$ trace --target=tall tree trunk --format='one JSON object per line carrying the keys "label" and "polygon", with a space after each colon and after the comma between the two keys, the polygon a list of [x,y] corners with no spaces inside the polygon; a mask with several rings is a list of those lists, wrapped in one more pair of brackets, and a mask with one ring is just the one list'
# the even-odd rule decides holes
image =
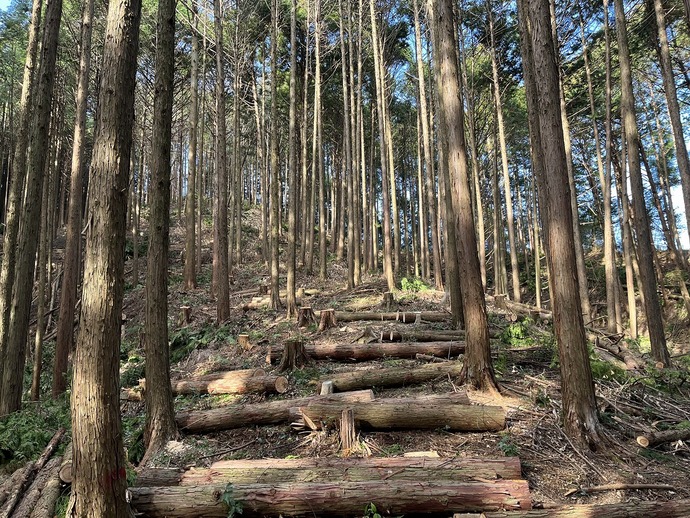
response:
{"label": "tall tree trunk", "polygon": [[80,270],[81,243],[82,200],[86,128],[86,117],[91,55],[91,41],[94,4],[93,0],[87,0],[84,4],[82,16],[80,62],[75,111],[75,122],[72,153],[72,163],[70,179],[70,191],[64,264],[57,333],[55,358],[54,362],[52,396],[57,397],[66,390],[66,378],[69,354],[73,348],[75,305],[77,296],[77,288]]}
{"label": "tall tree trunk", "polygon": [[112,0],[109,4],[96,128],[89,183],[89,210],[80,326],[76,342],[74,377],[71,405],[72,413],[73,475],[72,492],[75,503],[75,515],[79,518],[101,516],[129,518],[130,512],[125,496],[127,485],[119,402],[119,358],[121,317],[124,287],[124,256],[122,252],[125,242],[126,195],[129,178],[129,156],[131,152],[134,92],[141,3],[137,0]]}
{"label": "tall tree trunk", "polygon": [[152,140],[149,235],[149,243],[147,259],[145,340],[147,389],[145,393],[146,411],[146,429],[145,440],[148,449],[143,460],[148,460],[177,435],[170,378],[170,367],[168,337],[168,254],[170,246],[169,224],[170,220],[171,153],[175,33],[175,0],[159,0],[158,9],[157,39],[154,92],[154,106]]}
{"label": "tall tree trunk", "polygon": [[446,140],[448,153],[445,158],[451,179],[451,192],[447,193],[452,199],[453,211],[448,223],[456,228],[458,264],[457,274],[462,293],[462,304],[466,330],[467,344],[464,367],[468,383],[479,390],[498,391],[491,360],[488,325],[472,210],[464,128],[464,118],[460,76],[456,59],[455,26],[451,0],[432,0],[433,9],[429,9],[434,50],[436,82],[440,103],[441,138]]}
{"label": "tall tree trunk", "polygon": [[42,0],[33,0],[32,7],[19,108],[17,116],[19,120],[13,158],[8,166],[10,173],[10,183],[7,198],[5,217],[5,230],[3,234],[3,256],[0,271],[0,381],[3,377],[7,355],[8,334],[16,265],[16,250],[27,169],[27,152],[30,136],[30,125],[35,92],[36,76],[34,72],[38,50],[39,30],[41,23]]}
{"label": "tall tree trunk", "polygon": [[[41,49],[41,60],[37,80],[31,129],[30,150],[27,171],[25,200],[21,212],[22,224],[18,232],[17,260],[5,358],[0,401],[0,415],[5,415],[21,408],[21,400],[34,276],[36,251],[38,246],[42,207],[41,198],[48,156],[50,119],[55,77],[58,38],[62,11],[62,0],[51,0],[46,7],[46,18]],[[129,154],[125,160],[129,164]]]}
{"label": "tall tree trunk", "polygon": [[280,306],[279,289],[279,249],[280,185],[278,148],[277,91],[277,58],[279,5],[278,0],[272,0],[272,21],[270,57],[271,67],[271,95],[270,118],[271,122],[270,151],[270,245],[271,249],[270,262],[271,309],[277,310]]}
{"label": "tall tree trunk", "polygon": [[614,0],[619,52],[619,62],[621,74],[621,111],[624,122],[626,141],[628,148],[627,154],[634,211],[634,222],[639,253],[641,289],[644,294],[645,311],[650,337],[652,353],[655,360],[667,367],[670,363],[670,358],[666,343],[662,316],[656,288],[653,259],[653,248],[648,215],[645,204],[640,161],[640,141],[635,112],[631,65],[623,0]]}
{"label": "tall tree trunk", "polygon": [[[342,174],[343,180],[341,189],[346,190],[347,203],[341,206],[343,226],[347,220],[347,257],[348,271],[347,276],[348,288],[352,289],[355,285],[354,264],[354,234],[353,217],[354,213],[353,200],[354,196],[353,187],[352,143],[350,130],[351,122],[351,111],[349,90],[352,86],[348,80],[348,57],[345,40],[343,0],[339,0],[339,33],[341,56],[341,69],[343,100],[343,141],[344,145]],[[349,40],[352,34],[347,34]],[[346,209],[347,205],[347,217],[345,217]]]}
{"label": "tall tree trunk", "polygon": [[517,303],[521,300],[517,245],[515,237],[515,229],[512,194],[510,183],[510,176],[508,164],[508,157],[505,133],[503,111],[500,89],[493,20],[491,1],[487,0],[487,9],[489,18],[490,46],[490,52],[492,65],[493,91],[497,120],[498,132],[506,207],[506,223],[508,227],[511,267],[512,292],[513,298]]}
{"label": "tall tree trunk", "polygon": [[215,86],[216,118],[215,173],[215,185],[214,202],[215,206],[214,229],[214,251],[213,264],[215,272],[217,307],[217,320],[219,325],[228,319],[230,310],[229,301],[229,252],[228,229],[228,185],[226,151],[225,88],[225,82],[223,44],[223,16],[221,12],[221,0],[213,0],[216,47],[216,82]]}
{"label": "tall tree trunk", "polygon": [[601,441],[594,390],[576,276],[572,274],[576,269],[572,215],[567,174],[567,160],[564,142],[558,85],[559,79],[555,43],[552,34],[548,0],[529,2],[519,0],[518,7],[527,100],[532,114],[538,108],[539,120],[539,135],[531,134],[532,145],[543,158],[537,179],[541,190],[547,194],[546,216],[542,218],[546,225],[550,284],[553,297],[554,328],[559,350],[565,432],[579,444],[596,448]]}
{"label": "tall tree trunk", "polygon": [[286,310],[288,319],[297,316],[297,306],[295,292],[296,245],[297,232],[296,219],[296,210],[298,201],[297,184],[298,169],[297,154],[297,87],[297,61],[296,12],[297,8],[296,0],[291,0],[290,61],[290,80],[289,133],[289,162],[288,166],[289,184],[288,228],[287,271],[287,285]]}
{"label": "tall tree trunk", "polygon": [[185,289],[196,289],[196,199],[197,195],[196,188],[198,118],[198,83],[199,79],[198,66],[198,9],[194,4],[190,10],[193,26],[191,40],[191,49],[190,98],[189,131],[188,172],[186,204],[185,209],[186,228],[185,251],[184,278]]}

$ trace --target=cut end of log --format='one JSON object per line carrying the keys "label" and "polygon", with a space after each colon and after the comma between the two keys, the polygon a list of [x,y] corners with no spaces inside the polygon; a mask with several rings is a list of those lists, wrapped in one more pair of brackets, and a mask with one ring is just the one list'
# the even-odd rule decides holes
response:
{"label": "cut end of log", "polygon": [[321,383],[320,394],[321,396],[329,395],[334,393],[334,382],[331,380],[326,380]]}
{"label": "cut end of log", "polygon": [[276,378],[275,385],[275,389],[277,393],[282,394],[287,392],[289,387],[289,383],[287,378],[283,376],[280,376]]}
{"label": "cut end of log", "polygon": [[645,448],[649,447],[650,445],[650,441],[647,437],[643,436],[639,436],[636,438],[636,442],[641,446]]}

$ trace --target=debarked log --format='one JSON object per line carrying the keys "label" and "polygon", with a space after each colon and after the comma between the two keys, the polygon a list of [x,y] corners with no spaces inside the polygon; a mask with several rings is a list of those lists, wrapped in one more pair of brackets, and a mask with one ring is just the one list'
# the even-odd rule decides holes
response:
{"label": "debarked log", "polygon": [[[291,407],[308,405],[312,401],[318,400],[322,396],[314,396],[305,398],[282,400],[251,404],[233,404],[208,410],[183,411],[176,414],[176,422],[181,431],[189,433],[204,433],[248,426],[273,424],[277,424],[289,421]],[[326,400],[333,398],[347,402],[370,401],[374,399],[373,391],[369,390],[346,392],[330,395]]]}
{"label": "debarked log", "polygon": [[[395,481],[388,480],[372,482],[343,482],[325,483],[233,485],[230,499],[243,508],[243,516],[256,516],[273,515],[294,516],[309,515],[348,516],[359,515],[368,503],[374,503],[381,514],[439,513],[458,511],[486,511],[502,509],[514,510],[529,509],[531,505],[528,483],[522,480],[498,480],[491,482],[455,483],[451,481],[430,482],[424,481]],[[222,498],[226,491],[226,485],[200,485],[160,488],[131,488],[132,506],[136,511],[150,517],[186,518],[203,517],[228,517],[228,508]]]}
{"label": "debarked log", "polygon": [[[455,341],[443,341],[441,342],[411,342],[356,344],[332,344],[326,343],[305,345],[305,351],[307,355],[316,360],[324,360],[329,359],[337,361],[369,361],[387,357],[394,358],[415,358],[416,354],[420,353],[444,358],[457,356],[465,352],[465,342]],[[280,346],[270,347],[266,359],[267,363],[274,363],[281,359],[284,347]]]}

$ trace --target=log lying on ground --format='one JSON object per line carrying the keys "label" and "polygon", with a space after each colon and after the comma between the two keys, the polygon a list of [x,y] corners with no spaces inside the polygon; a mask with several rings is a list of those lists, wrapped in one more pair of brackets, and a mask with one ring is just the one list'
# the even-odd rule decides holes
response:
{"label": "log lying on ground", "polygon": [[[363,312],[335,311],[336,321],[341,322],[370,321],[396,321],[402,323],[416,323],[420,321],[433,322],[450,322],[451,316],[449,313],[441,311],[423,312]],[[320,317],[320,311],[315,311],[316,316]]]}
{"label": "log lying on ground", "polygon": [[[324,360],[329,359],[337,361],[369,361],[386,357],[395,358],[408,358],[413,359],[420,353],[445,358],[454,357],[465,352],[465,343],[457,341],[444,341],[442,342],[410,342],[388,343],[352,344],[311,344],[305,345],[305,351],[307,355],[316,360]],[[280,346],[270,347],[266,359],[267,363],[274,363],[281,359],[284,347]]]}
{"label": "log lying on ground", "polygon": [[55,508],[61,493],[62,487],[59,473],[55,473],[52,477],[50,477],[43,489],[36,503],[30,516],[30,518],[53,518],[55,515]]}
{"label": "log lying on ground", "polygon": [[646,448],[666,443],[678,441],[690,441],[690,429],[686,429],[682,430],[670,430],[660,431],[646,434],[637,437],[636,440],[639,445]]}
{"label": "log lying on ground", "polygon": [[176,415],[176,421],[180,430],[190,433],[204,433],[248,426],[272,424],[278,424],[288,421],[290,416],[290,408],[297,406],[304,406],[319,399],[326,400],[334,399],[349,402],[373,401],[374,397],[372,390],[362,390],[364,391],[346,392],[331,395],[324,399],[320,396],[315,396],[304,398],[283,400],[252,404],[236,404],[213,409],[181,412]]}
{"label": "log lying on ground", "polygon": [[459,362],[446,362],[441,364],[433,363],[414,368],[405,367],[399,368],[387,368],[331,374],[320,381],[332,381],[335,391],[345,391],[376,387],[388,387],[424,383],[440,377],[461,375],[463,364]]}
{"label": "log lying on ground", "polygon": [[[517,479],[521,478],[521,466],[518,457],[509,457],[497,459],[453,458],[373,458],[316,458],[294,459],[231,460],[216,462],[206,469],[190,469],[181,476],[180,485],[223,484],[230,482],[237,484],[269,484],[313,482],[354,482],[388,480],[396,481],[439,480],[469,481],[474,480]],[[141,485],[137,479],[137,486]]]}
{"label": "log lying on ground", "polygon": [[166,487],[179,485],[182,479],[184,472],[184,470],[177,468],[144,468],[136,470],[135,486],[140,487]]}
{"label": "log lying on ground", "polygon": [[57,475],[61,465],[62,459],[60,456],[49,460],[41,471],[36,476],[34,480],[24,495],[21,501],[17,506],[12,516],[18,518],[24,518],[30,516],[48,482]]}
{"label": "log lying on ground", "polygon": [[638,371],[642,369],[645,363],[643,359],[638,357],[626,346],[620,343],[615,344],[611,343],[607,343],[607,340],[600,340],[598,336],[595,341],[596,346],[604,349],[616,357],[621,359],[624,363],[626,370],[634,371]]}
{"label": "log lying on ground", "polygon": [[[441,341],[464,340],[465,334],[464,330],[434,330],[410,331],[388,330],[380,333],[379,338],[381,342],[404,342],[408,341],[417,342],[432,342]],[[495,338],[499,336],[499,331],[490,328],[489,333],[491,338]]]}
{"label": "log lying on ground", "polygon": [[291,416],[297,419],[301,416],[308,422],[312,422],[318,427],[336,423],[340,419],[343,408],[353,408],[356,422],[361,428],[371,430],[413,430],[445,428],[449,430],[470,432],[497,431],[505,428],[505,411],[502,407],[492,406],[472,406],[456,402],[450,398],[444,399],[426,399],[421,398],[385,399],[368,402],[353,403],[337,401],[314,401],[305,406],[291,409]]}
{"label": "log lying on ground", "polygon": [[27,465],[20,467],[13,472],[11,476],[4,481],[0,487],[0,507],[4,504],[8,497],[13,491],[17,484],[23,479],[25,470],[31,468],[31,461]]}
{"label": "log lying on ground", "polygon": [[455,513],[452,518],[688,518],[690,514],[690,499],[663,502],[653,501],[637,501],[629,503],[597,504],[562,506],[540,510],[518,511],[498,511],[479,514]]}
{"label": "log lying on ground", "polygon": [[186,394],[236,394],[259,393],[285,393],[289,386],[287,378],[280,376],[265,376],[251,376],[244,379],[235,377],[209,380],[194,380],[196,379],[178,381],[173,383],[173,392],[175,395]]}
{"label": "log lying on ground", "polygon": [[542,320],[552,320],[552,312],[533,306],[508,300],[505,295],[498,295],[494,297],[487,296],[487,300],[493,301],[496,307],[503,309],[522,316],[529,316],[533,318],[538,318]]}
{"label": "log lying on ground", "polygon": [[[451,481],[430,482],[422,481],[386,481],[356,482],[232,485],[232,499],[243,507],[243,516],[283,515],[290,516],[308,515],[347,516],[359,515],[368,504],[374,502],[380,514],[450,513],[455,510],[472,511],[507,509],[514,510],[529,509],[531,505],[528,483],[522,480],[499,480],[492,482],[479,482],[459,483]],[[226,489],[226,485],[201,485],[160,488],[131,488],[132,506],[136,511],[150,517],[227,517],[228,509],[221,498]]]}

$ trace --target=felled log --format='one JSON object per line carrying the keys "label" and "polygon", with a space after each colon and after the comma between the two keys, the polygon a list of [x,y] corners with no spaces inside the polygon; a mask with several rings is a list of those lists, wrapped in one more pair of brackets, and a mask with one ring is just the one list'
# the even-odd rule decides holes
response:
{"label": "felled log", "polygon": [[55,515],[55,508],[61,493],[62,487],[61,481],[58,473],[56,473],[48,480],[41,493],[39,498],[34,507],[29,518],[53,518]]}
{"label": "felled log", "polygon": [[19,482],[23,479],[25,470],[31,467],[31,463],[30,462],[26,465],[18,468],[13,472],[11,476],[4,481],[0,487],[0,507],[4,504],[10,494],[14,489]]}
{"label": "felled log", "polygon": [[686,429],[682,430],[667,430],[649,433],[637,437],[636,440],[639,445],[646,448],[666,443],[678,441],[686,441],[690,440],[690,429]]}
{"label": "felled log", "polygon": [[335,310],[331,309],[327,309],[319,312],[320,316],[319,315],[320,320],[318,330],[318,332],[322,332],[328,329],[336,326],[337,322],[336,317]]}
{"label": "felled log", "polygon": [[184,470],[177,468],[143,468],[137,470],[136,473],[135,486],[140,487],[166,487],[179,485],[184,473]]}
{"label": "felled log", "polygon": [[266,375],[242,377],[236,376],[229,376],[233,371],[224,374],[228,375],[209,380],[199,379],[182,380],[173,383],[173,392],[175,395],[186,394],[237,394],[260,393],[285,393],[288,389],[289,384],[287,378],[280,376],[270,376]]}
{"label": "felled log", "polygon": [[[336,320],[343,322],[366,321],[395,321],[401,323],[418,323],[419,320],[429,322],[449,322],[451,319],[451,315],[442,311],[420,312],[406,312],[402,311],[396,312],[363,312],[335,311]],[[316,314],[318,318],[321,312],[317,310]]]}
{"label": "felled log", "polygon": [[375,430],[415,430],[444,428],[449,430],[469,432],[498,431],[505,428],[505,411],[502,407],[492,406],[472,406],[449,400],[426,400],[419,398],[407,398],[403,399],[384,399],[368,402],[353,403],[338,401],[313,401],[307,405],[291,409],[291,416],[297,417],[301,415],[304,419],[312,422],[319,428],[339,421],[343,408],[353,408],[355,420],[362,429]]}
{"label": "felled log", "polygon": [[[405,341],[422,342],[450,341],[465,340],[465,330],[447,330],[437,331],[433,330],[411,331],[388,330],[380,333],[379,340],[383,342],[407,342]],[[495,330],[489,329],[490,337],[494,338],[499,335]]]}
{"label": "felled log", "polygon": [[496,511],[479,514],[455,513],[452,518],[686,518],[690,515],[688,511],[690,507],[690,499],[663,502],[653,501],[636,501],[632,503],[597,504],[561,506],[547,509],[523,511]]}
{"label": "felled log", "polygon": [[[365,361],[374,360],[386,357],[395,358],[415,358],[417,353],[421,353],[445,358],[456,356],[465,352],[465,343],[458,341],[445,341],[443,342],[411,342],[389,343],[351,344],[335,344],[325,343],[305,345],[305,351],[307,355],[316,360],[322,360],[329,359],[337,361]],[[266,359],[267,363],[274,363],[282,357],[283,346],[270,347]]]}
{"label": "felled log", "polygon": [[230,460],[216,462],[209,468],[202,469],[192,468],[181,475],[180,485],[223,484],[230,482],[237,484],[278,484],[288,482],[354,482],[388,480],[402,481],[429,480],[456,480],[461,481],[507,479],[519,479],[521,475],[521,466],[518,457],[509,457],[493,459],[475,458],[370,458],[329,458]]}
{"label": "felled log", "polygon": [[[254,425],[276,424],[289,421],[291,407],[308,405],[312,401],[317,400],[322,396],[314,396],[305,398],[283,400],[252,404],[237,404],[206,410],[179,412],[176,416],[176,421],[179,429],[188,433],[204,433]],[[344,392],[327,397],[348,402],[369,401],[373,400],[374,396],[372,390],[362,390],[364,391]]]}
{"label": "felled log", "polygon": [[606,340],[601,340],[597,337],[596,342],[596,346],[604,349],[616,357],[621,359],[624,363],[626,370],[637,371],[641,370],[644,365],[644,360],[638,357],[627,347],[623,344],[619,343],[618,344],[606,343]]}
{"label": "felled log", "polygon": [[65,428],[60,428],[53,436],[41,455],[34,463],[25,469],[22,477],[18,482],[8,497],[0,512],[0,517],[5,518],[10,517],[27,487],[33,480],[37,473],[41,471],[48,461],[59,444],[65,432]]}
{"label": "felled log", "polygon": [[552,320],[552,312],[529,305],[508,300],[505,295],[496,295],[493,300],[496,307],[516,314],[522,316],[528,316],[532,318],[538,318],[542,320]]}
{"label": "felled log", "polygon": [[433,363],[413,368],[403,367],[363,370],[333,374],[326,377],[321,381],[332,381],[335,391],[345,391],[376,387],[390,387],[423,383],[444,376],[457,376],[461,374],[464,365],[459,362],[445,362],[440,364]]}
{"label": "felled log", "polygon": [[[498,480],[491,482],[465,482],[443,481],[438,482],[386,480],[371,482],[302,483],[241,485],[233,484],[231,498],[243,507],[243,516],[284,515],[290,516],[305,515],[351,516],[360,514],[369,503],[375,502],[379,513],[388,514],[448,513],[455,510],[472,511],[507,509],[511,510],[528,509],[532,506],[527,480]],[[226,489],[225,485],[201,485],[158,488],[131,488],[132,506],[137,512],[152,517],[224,517],[228,516],[228,508],[221,498]]]}
{"label": "felled log", "polygon": [[49,481],[57,475],[63,458],[57,457],[49,460],[36,476],[30,486],[25,493],[21,501],[17,506],[12,516],[18,518],[23,518],[28,517],[36,506],[41,494]]}
{"label": "felled log", "polygon": [[72,442],[67,447],[63,456],[62,462],[60,467],[58,471],[58,475],[61,481],[66,484],[71,484],[73,479],[72,476]]}

